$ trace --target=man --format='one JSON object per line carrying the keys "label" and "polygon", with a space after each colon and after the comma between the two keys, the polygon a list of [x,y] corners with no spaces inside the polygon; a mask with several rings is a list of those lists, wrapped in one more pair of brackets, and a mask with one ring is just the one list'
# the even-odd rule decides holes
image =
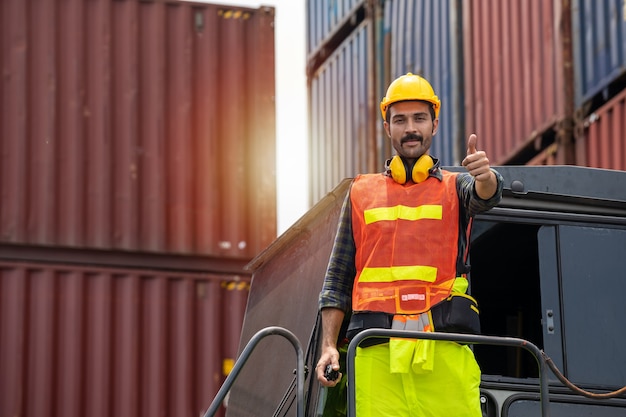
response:
{"label": "man", "polygon": [[[464,294],[468,287],[466,276],[467,231],[472,217],[495,206],[501,199],[502,177],[491,168],[485,152],[476,150],[477,137],[473,133],[468,140],[467,155],[462,162],[468,173],[455,174],[440,169],[438,160],[427,154],[437,130],[440,102],[427,80],[409,73],[391,83],[380,106],[386,132],[397,154],[387,164],[385,173],[360,175],[355,178],[342,208],[339,225],[319,302],[322,320],[322,352],[316,368],[317,378],[323,386],[334,387],[338,380],[328,380],[324,374],[328,364],[336,371],[340,370],[337,343],[344,316],[352,313],[347,336],[371,327],[433,331],[432,307],[444,302],[450,294]],[[357,350],[355,364],[356,415],[360,417],[411,416],[481,417],[479,395],[480,371],[470,348],[453,342],[399,339],[372,339],[366,339]]]}

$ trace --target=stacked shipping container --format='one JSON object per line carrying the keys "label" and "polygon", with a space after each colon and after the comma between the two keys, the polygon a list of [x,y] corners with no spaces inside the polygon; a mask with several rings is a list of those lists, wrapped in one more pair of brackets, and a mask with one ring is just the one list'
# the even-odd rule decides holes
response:
{"label": "stacked shipping container", "polygon": [[623,148],[626,129],[623,123],[626,88],[626,3],[621,0],[605,0],[601,1],[573,0],[572,15],[574,53],[576,122],[576,142],[577,164],[593,167],[626,170],[626,153]]}
{"label": "stacked shipping container", "polygon": [[563,34],[559,29],[569,17],[561,11],[561,1],[545,1],[541,0],[502,2],[496,0],[476,1],[465,0],[463,4],[463,47],[465,74],[465,88],[466,132],[477,132],[481,146],[487,153],[492,163],[498,164],[527,162],[526,153],[532,154],[543,149],[543,135],[549,135],[571,119],[573,110],[566,104],[572,102],[571,91],[565,86],[570,85],[572,76],[566,73],[569,64]]}
{"label": "stacked shipping container", "polygon": [[[465,151],[461,130],[464,126],[457,121],[463,113],[462,102],[462,89],[463,83],[461,61],[461,37],[458,29],[461,17],[459,13],[458,0],[430,1],[398,0],[385,2],[384,27],[385,45],[389,45],[389,50],[385,52],[385,59],[390,59],[390,65],[386,69],[383,80],[385,86],[398,77],[409,72],[422,75],[431,83],[441,101],[440,122],[431,150],[432,154],[440,159],[442,164],[447,165],[459,164],[462,159],[461,152]],[[390,143],[385,137],[387,155],[391,155]],[[385,94],[382,90],[380,98]]]}
{"label": "stacked shipping container", "polygon": [[349,177],[355,172],[361,172],[373,169],[375,153],[366,150],[376,149],[376,143],[368,142],[376,137],[375,126],[371,117],[373,102],[372,98],[373,80],[367,75],[371,73],[370,45],[374,29],[369,21],[365,21],[358,26],[351,35],[324,63],[310,81],[310,94],[309,101],[311,128],[310,134],[315,140],[310,141],[309,153],[314,160],[323,163],[313,165],[311,173],[313,180],[312,198],[317,201],[333,189],[338,179]]}
{"label": "stacked shipping container", "polygon": [[584,165],[592,167],[622,170],[626,170],[626,89],[586,118],[579,124],[577,132],[577,151],[580,160],[584,160]]}
{"label": "stacked shipping container", "polygon": [[307,2],[306,16],[315,16],[314,20],[309,20],[309,24],[307,42],[307,53],[310,54],[320,48],[329,41],[330,37],[340,29],[348,20],[352,19],[358,8],[363,5],[364,0],[311,0]]}
{"label": "stacked shipping container", "polygon": [[0,150],[0,415],[95,415],[198,415],[209,405],[236,355],[250,279],[244,266],[276,238],[274,55],[274,8],[255,9],[161,0],[50,0],[42,2],[0,1]]}
{"label": "stacked shipping container", "polygon": [[[327,7],[309,7],[308,23],[309,37],[318,40],[309,44],[309,89],[315,105],[311,107],[311,149],[328,140],[344,151],[342,158],[311,152],[312,203],[316,201],[344,178],[362,172],[365,166],[369,172],[380,171],[383,162],[392,152],[383,132],[377,106],[391,80],[407,72],[419,73],[430,80],[442,101],[440,132],[436,135],[432,151],[446,165],[457,165],[464,156],[466,138],[471,133],[477,133],[480,147],[486,151],[493,164],[586,164],[584,145],[591,114],[626,87],[626,23],[624,2],[620,0],[584,1],[539,0],[504,2],[493,0],[474,1],[466,0],[403,0],[363,1],[342,27],[328,27],[328,34],[319,35],[320,21],[334,2],[310,0],[309,5],[322,3]],[[360,66],[360,83],[373,98],[370,106],[360,103],[358,98],[338,88],[320,99],[314,87],[336,51],[345,47],[357,30],[353,22],[375,28],[369,44],[360,46],[374,63],[362,64],[363,57],[354,54],[352,63],[343,63],[346,68]],[[374,122],[374,126],[359,132],[341,130],[335,127],[341,122],[341,107],[363,109],[350,123],[360,125]],[[607,128],[605,143],[621,142],[621,133]],[[334,108],[333,118],[321,118],[316,115],[324,108]],[[595,164],[605,168],[624,166],[613,162],[604,161]]]}
{"label": "stacked shipping container", "polygon": [[252,258],[275,238],[275,138],[272,10],[231,10],[176,2],[124,0],[48,1],[46,7],[33,7],[30,3],[14,0],[2,3],[2,67],[3,71],[1,121],[2,152],[1,183],[3,199],[0,235],[2,242]]}
{"label": "stacked shipping container", "polygon": [[[386,86],[392,79],[409,71],[430,77],[442,101],[442,118],[433,151],[446,165],[460,162],[460,127],[455,115],[463,112],[460,90],[463,81],[460,76],[459,23],[457,0],[448,0],[441,2],[415,2],[411,0],[378,3],[371,1],[351,2],[349,8],[343,7],[341,17],[334,20],[336,25],[324,24],[342,2],[317,0],[308,2],[308,47],[311,177],[311,203],[317,202],[343,179],[359,173],[381,171],[386,158],[391,157],[391,147],[382,130],[382,123],[378,104],[384,95]],[[345,16],[345,10],[353,10],[351,18]],[[320,35],[321,27],[327,27],[328,33]]]}
{"label": "stacked shipping container", "polygon": [[66,264],[0,262],[0,416],[121,416],[160,415],[182,416],[199,415],[210,403],[230,367],[237,351],[247,296],[248,281],[234,281],[229,275],[124,269]]}
{"label": "stacked shipping container", "polygon": [[626,7],[623,0],[603,0],[599,1],[581,0],[572,0],[572,29],[575,82],[575,103],[577,108],[582,109],[585,105],[589,106],[593,102],[606,102],[607,96],[615,94],[610,90],[618,90],[624,87],[622,78],[626,75]]}
{"label": "stacked shipping container", "polygon": [[372,78],[374,61],[372,45],[375,38],[375,27],[371,19],[363,20],[365,1],[350,1],[312,0],[307,2],[308,30],[307,36],[309,121],[310,128],[309,154],[312,161],[318,161],[310,166],[311,189],[309,195],[311,203],[319,201],[342,179],[351,176],[355,172],[369,171],[374,169],[376,142],[375,126],[372,119],[374,82]]}

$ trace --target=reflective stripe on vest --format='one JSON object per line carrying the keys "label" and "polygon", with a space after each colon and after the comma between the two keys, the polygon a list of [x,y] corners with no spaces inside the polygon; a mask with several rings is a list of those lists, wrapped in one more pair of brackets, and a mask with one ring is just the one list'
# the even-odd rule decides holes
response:
{"label": "reflective stripe on vest", "polygon": [[456,189],[456,174],[445,172],[442,181],[432,177],[421,183],[400,185],[387,176],[376,174],[358,176],[354,181],[351,190],[353,229],[356,251],[355,263],[357,271],[353,293],[353,311],[382,311],[394,314],[416,314],[426,311],[433,305],[448,296],[456,276],[456,262],[458,253],[459,204]]}
{"label": "reflective stripe on vest", "polygon": [[364,214],[366,224],[373,223],[379,221],[391,220],[391,221],[400,219],[407,220],[434,219],[442,219],[442,207],[437,205],[425,205],[417,207],[409,207],[402,205],[397,205],[399,206],[376,208],[366,210]]}

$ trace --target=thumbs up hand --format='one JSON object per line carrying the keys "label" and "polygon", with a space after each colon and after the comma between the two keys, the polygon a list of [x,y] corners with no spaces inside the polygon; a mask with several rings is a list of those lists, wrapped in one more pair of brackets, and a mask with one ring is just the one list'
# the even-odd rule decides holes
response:
{"label": "thumbs up hand", "polygon": [[490,168],[489,161],[484,151],[476,151],[477,136],[475,134],[471,134],[468,140],[467,155],[462,162],[462,164],[472,176],[476,178],[476,181],[484,181],[489,179],[491,173]]}
{"label": "thumbs up hand", "polygon": [[489,161],[484,151],[480,151],[476,150],[477,138],[476,134],[471,134],[468,139],[467,155],[462,162],[462,164],[466,169],[476,180],[475,187],[477,194],[484,199],[488,199],[495,194],[497,186],[497,181],[495,175],[491,170]]}

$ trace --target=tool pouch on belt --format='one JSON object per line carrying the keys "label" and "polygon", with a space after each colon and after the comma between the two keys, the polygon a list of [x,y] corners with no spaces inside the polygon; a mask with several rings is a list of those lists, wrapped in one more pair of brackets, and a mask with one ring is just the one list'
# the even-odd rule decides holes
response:
{"label": "tool pouch on belt", "polygon": [[480,330],[479,312],[476,299],[466,294],[460,293],[453,293],[448,297],[431,308],[432,317],[434,329],[437,332],[460,333],[479,334]]}
{"label": "tool pouch on belt", "polygon": [[[362,331],[371,328],[390,329],[392,324],[393,315],[382,312],[361,312],[357,313],[353,313],[348,326],[346,334],[346,339],[351,340]],[[367,347],[388,342],[389,338],[379,338],[371,337],[363,340],[359,345],[361,347]]]}

